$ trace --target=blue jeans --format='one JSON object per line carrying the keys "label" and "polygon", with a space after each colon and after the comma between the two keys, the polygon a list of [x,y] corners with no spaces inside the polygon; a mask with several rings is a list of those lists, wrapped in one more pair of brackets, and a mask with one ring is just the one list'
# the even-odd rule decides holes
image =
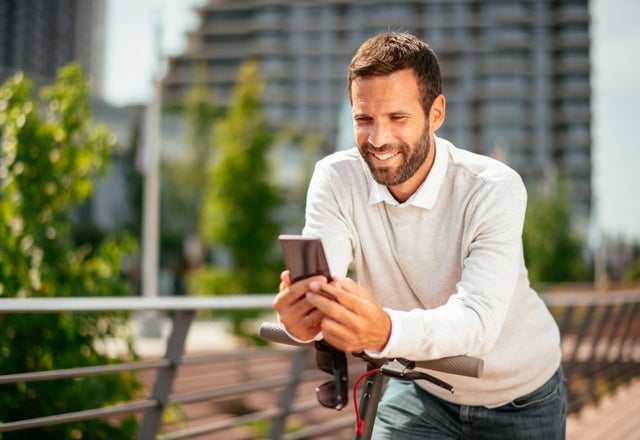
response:
{"label": "blue jeans", "polygon": [[551,379],[538,389],[505,405],[491,409],[481,406],[467,406],[453,404],[437,398],[424,390],[413,382],[391,379],[380,403],[372,436],[374,440],[444,439],[451,440],[481,439],[492,440],[559,440],[565,438],[566,415],[566,390],[564,376],[560,367]]}

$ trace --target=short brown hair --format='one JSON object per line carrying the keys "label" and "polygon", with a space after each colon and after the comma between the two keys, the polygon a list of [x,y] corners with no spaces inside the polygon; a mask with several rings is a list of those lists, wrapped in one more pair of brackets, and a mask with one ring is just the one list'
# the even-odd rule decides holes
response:
{"label": "short brown hair", "polygon": [[411,69],[416,75],[421,96],[422,105],[427,116],[436,97],[442,93],[442,82],[439,64],[435,52],[427,43],[407,33],[390,32],[376,35],[363,43],[353,57],[350,64],[348,74],[348,85],[349,95],[351,100],[351,87],[354,80],[358,78],[364,78],[376,76],[385,76],[400,70]]}

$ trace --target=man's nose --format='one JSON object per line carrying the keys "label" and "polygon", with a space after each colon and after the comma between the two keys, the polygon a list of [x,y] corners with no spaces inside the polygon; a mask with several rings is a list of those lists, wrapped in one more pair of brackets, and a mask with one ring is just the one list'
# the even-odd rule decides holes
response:
{"label": "man's nose", "polygon": [[368,142],[375,148],[380,148],[387,144],[391,141],[389,128],[385,124],[379,123],[374,123],[371,127],[368,138]]}

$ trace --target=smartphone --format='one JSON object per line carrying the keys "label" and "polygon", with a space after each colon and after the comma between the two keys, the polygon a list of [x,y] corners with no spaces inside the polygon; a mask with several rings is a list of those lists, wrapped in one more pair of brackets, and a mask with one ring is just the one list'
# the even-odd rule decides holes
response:
{"label": "smartphone", "polygon": [[323,247],[321,239],[317,237],[312,237],[297,235],[281,235],[278,237],[282,252],[285,264],[290,273],[292,281],[294,283],[305,278],[316,275],[323,275],[327,278],[327,282],[331,282],[331,275]]}

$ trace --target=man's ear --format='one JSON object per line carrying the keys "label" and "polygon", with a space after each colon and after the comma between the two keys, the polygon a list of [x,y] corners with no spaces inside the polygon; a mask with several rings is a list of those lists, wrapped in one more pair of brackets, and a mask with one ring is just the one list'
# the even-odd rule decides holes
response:
{"label": "man's ear", "polygon": [[429,121],[431,130],[435,132],[435,131],[439,129],[443,123],[445,119],[446,111],[446,103],[444,95],[440,94],[434,100],[431,107],[429,114]]}

